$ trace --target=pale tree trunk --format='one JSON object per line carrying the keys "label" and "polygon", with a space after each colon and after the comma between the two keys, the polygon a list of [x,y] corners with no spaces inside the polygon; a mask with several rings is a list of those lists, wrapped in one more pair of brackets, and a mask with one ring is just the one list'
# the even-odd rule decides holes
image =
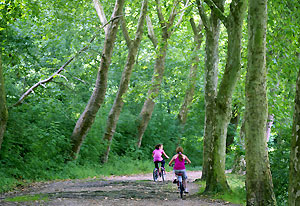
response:
{"label": "pale tree trunk", "polygon": [[[208,169],[208,161],[212,154],[212,144],[214,127],[215,117],[215,99],[217,95],[218,71],[219,56],[218,45],[219,38],[220,32],[220,22],[216,14],[213,9],[209,20],[204,13],[204,10],[202,6],[201,1],[197,0],[200,15],[205,27],[206,35],[206,46],[205,75],[205,126],[204,130],[203,153],[203,162],[202,179],[205,180],[207,175]],[[224,1],[220,0],[217,3],[223,7]]]}
{"label": "pale tree trunk", "polygon": [[154,108],[155,104],[155,100],[159,93],[160,88],[163,77],[165,65],[165,59],[167,52],[168,44],[168,40],[171,35],[171,28],[174,22],[176,14],[177,1],[175,2],[168,20],[166,22],[162,13],[162,9],[160,5],[160,1],[156,0],[157,7],[156,5],[160,26],[161,24],[162,35],[158,44],[156,45],[158,41],[154,34],[152,26],[150,22],[150,18],[147,18],[148,32],[150,39],[153,43],[157,50],[153,76],[152,77],[151,85],[148,91],[147,98],[137,119],[137,138],[138,142],[137,143],[137,147],[140,148],[142,141],[143,135],[147,127],[152,115]]}
{"label": "pale tree trunk", "polygon": [[188,113],[189,107],[193,100],[194,93],[197,76],[198,71],[197,71],[199,63],[200,60],[198,55],[198,51],[200,48],[202,43],[203,37],[202,33],[201,33],[203,25],[201,20],[201,18],[198,26],[196,26],[193,18],[190,18],[190,23],[192,27],[194,35],[194,41],[195,47],[193,51],[193,56],[190,69],[188,81],[188,86],[186,91],[184,100],[182,104],[178,115],[178,119],[183,130],[183,128],[186,122]]}
{"label": "pale tree trunk", "polygon": [[3,141],[5,130],[6,132],[6,128],[8,117],[8,113],[6,103],[6,98],[5,89],[3,73],[2,68],[2,57],[0,53],[0,149],[1,151],[1,146]]}
{"label": "pale tree trunk", "polygon": [[273,189],[272,176],[271,176],[266,137],[266,126],[268,107],[267,103],[266,86],[266,37],[267,15],[267,0],[249,0],[248,19],[248,61],[245,90],[246,92],[246,102],[245,131],[246,136],[245,140],[246,144],[246,183],[247,205],[263,206],[276,205],[276,201]]}
{"label": "pale tree trunk", "polygon": [[213,150],[212,155],[208,160],[208,171],[206,179],[206,192],[225,192],[230,190],[229,186],[226,179],[225,172],[226,141],[227,134],[227,130],[231,116],[232,110],[231,108],[232,96],[237,80],[238,80],[241,66],[240,62],[241,60],[241,44],[243,20],[246,8],[246,0],[233,0],[230,5],[230,13],[228,17],[224,18],[223,22],[227,28],[228,38],[228,45],[226,66],[216,99],[216,106],[214,116],[215,114],[215,120],[213,123],[214,130],[212,131],[213,141],[211,148]]}
{"label": "pale tree trunk", "polygon": [[[290,206],[296,206],[300,205],[300,128],[300,75],[300,69],[299,71],[296,86],[295,108],[293,120],[293,126],[291,144],[290,162],[289,175],[289,197],[288,202]],[[300,60],[300,56],[299,54],[299,58]]]}
{"label": "pale tree trunk", "polygon": [[269,141],[269,139],[271,134],[271,130],[274,120],[274,116],[275,115],[272,114],[268,115],[266,129],[266,139],[268,143]]}
{"label": "pale tree trunk", "polygon": [[115,20],[111,22],[107,29],[107,35],[105,35],[105,39],[103,51],[101,57],[101,61],[97,76],[95,87],[92,96],[91,96],[87,105],[84,111],[81,115],[76,124],[71,136],[72,148],[72,158],[76,159],[80,149],[81,145],[84,140],[94,121],[97,113],[103,102],[104,101],[107,85],[108,68],[109,68],[117,32],[120,18],[116,18],[121,15],[124,3],[124,0],[116,0],[115,7],[111,17],[113,20],[115,17]]}
{"label": "pale tree trunk", "polygon": [[143,27],[145,20],[147,9],[148,0],[143,0],[142,6],[138,23],[135,39],[132,41],[129,36],[127,31],[126,24],[124,20],[122,22],[122,27],[123,33],[127,43],[129,49],[128,53],[127,60],[121,79],[118,92],[113,105],[108,116],[107,122],[106,131],[103,138],[106,142],[107,148],[106,152],[102,160],[104,163],[107,162],[110,150],[112,140],[121,111],[124,103],[123,99],[123,95],[127,92],[129,83],[130,82],[130,78],[137,54],[138,48],[142,38],[143,31]]}
{"label": "pale tree trunk", "polygon": [[[245,156],[241,154],[240,150],[245,150],[245,122],[243,119],[242,124],[240,130],[240,137],[239,144],[241,148],[236,151],[238,152],[235,152],[234,163],[232,170],[232,173],[243,174],[245,174],[246,168]],[[268,143],[270,135],[271,131],[271,128],[273,124],[274,120],[274,115],[268,115],[268,118],[266,126],[266,138]],[[227,145],[227,142],[226,143]]]}

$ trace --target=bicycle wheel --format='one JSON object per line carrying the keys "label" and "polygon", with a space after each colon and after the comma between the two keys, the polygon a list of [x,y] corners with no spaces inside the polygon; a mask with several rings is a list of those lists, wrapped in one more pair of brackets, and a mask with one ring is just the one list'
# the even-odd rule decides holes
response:
{"label": "bicycle wheel", "polygon": [[182,199],[183,197],[184,188],[182,182],[179,182],[180,196]]}
{"label": "bicycle wheel", "polygon": [[156,181],[157,181],[158,177],[158,170],[155,168],[153,171],[153,180]]}
{"label": "bicycle wheel", "polygon": [[162,176],[162,180],[165,181],[166,173],[164,169],[162,169],[161,176]]}

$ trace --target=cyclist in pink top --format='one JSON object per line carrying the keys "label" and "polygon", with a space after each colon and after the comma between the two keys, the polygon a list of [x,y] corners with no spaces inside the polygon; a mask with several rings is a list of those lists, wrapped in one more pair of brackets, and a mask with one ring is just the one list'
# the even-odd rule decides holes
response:
{"label": "cyclist in pink top", "polygon": [[169,165],[170,167],[172,163],[175,162],[174,166],[173,170],[174,169],[175,174],[180,173],[184,174],[183,175],[182,177],[183,181],[183,185],[185,189],[184,193],[188,193],[187,184],[187,178],[185,165],[185,161],[190,164],[191,162],[186,155],[183,154],[183,148],[181,147],[177,147],[176,152],[177,154],[173,156],[170,162],[169,161]]}
{"label": "cyclist in pink top", "polygon": [[[163,145],[161,144],[159,144],[155,146],[155,150],[153,152],[153,160],[156,168],[159,170],[159,166],[158,163],[161,163],[161,167],[164,168],[165,162],[165,161],[162,157],[163,154],[167,159],[169,158],[166,154],[163,149]],[[161,172],[160,170],[159,172]]]}

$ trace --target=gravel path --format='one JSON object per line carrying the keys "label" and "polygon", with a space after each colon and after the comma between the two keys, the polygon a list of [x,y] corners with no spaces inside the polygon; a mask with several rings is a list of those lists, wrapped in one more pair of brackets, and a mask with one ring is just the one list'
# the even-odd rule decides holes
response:
{"label": "gravel path", "polygon": [[[196,195],[200,186],[193,182],[194,180],[201,177],[201,171],[189,171],[188,174],[189,180],[188,184],[189,192],[183,199],[180,199],[176,184],[172,184],[173,176],[172,172],[167,173],[167,178],[165,182],[159,181],[154,183],[152,179],[152,174],[148,174],[125,176],[113,176],[102,179],[68,180],[33,184],[29,187],[19,190],[0,195],[0,205],[69,205],[73,206],[92,205],[102,205],[117,206],[121,205],[140,206],[169,205],[176,206],[187,205],[191,206],[212,205],[235,205],[221,201],[205,199]],[[39,198],[36,200],[17,202],[8,202],[4,198],[13,197],[25,196],[23,195],[32,196],[46,197],[46,201]]]}

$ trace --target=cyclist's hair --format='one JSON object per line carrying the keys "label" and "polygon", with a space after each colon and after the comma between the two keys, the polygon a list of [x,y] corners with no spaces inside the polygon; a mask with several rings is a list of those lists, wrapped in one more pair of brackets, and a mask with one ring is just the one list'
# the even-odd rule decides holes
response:
{"label": "cyclist's hair", "polygon": [[183,150],[184,149],[180,146],[176,148],[176,153],[180,154],[178,156],[178,157],[181,162],[183,159],[183,154],[182,156]]}
{"label": "cyclist's hair", "polygon": [[157,144],[155,147],[155,149],[157,149],[158,150],[162,144]]}

